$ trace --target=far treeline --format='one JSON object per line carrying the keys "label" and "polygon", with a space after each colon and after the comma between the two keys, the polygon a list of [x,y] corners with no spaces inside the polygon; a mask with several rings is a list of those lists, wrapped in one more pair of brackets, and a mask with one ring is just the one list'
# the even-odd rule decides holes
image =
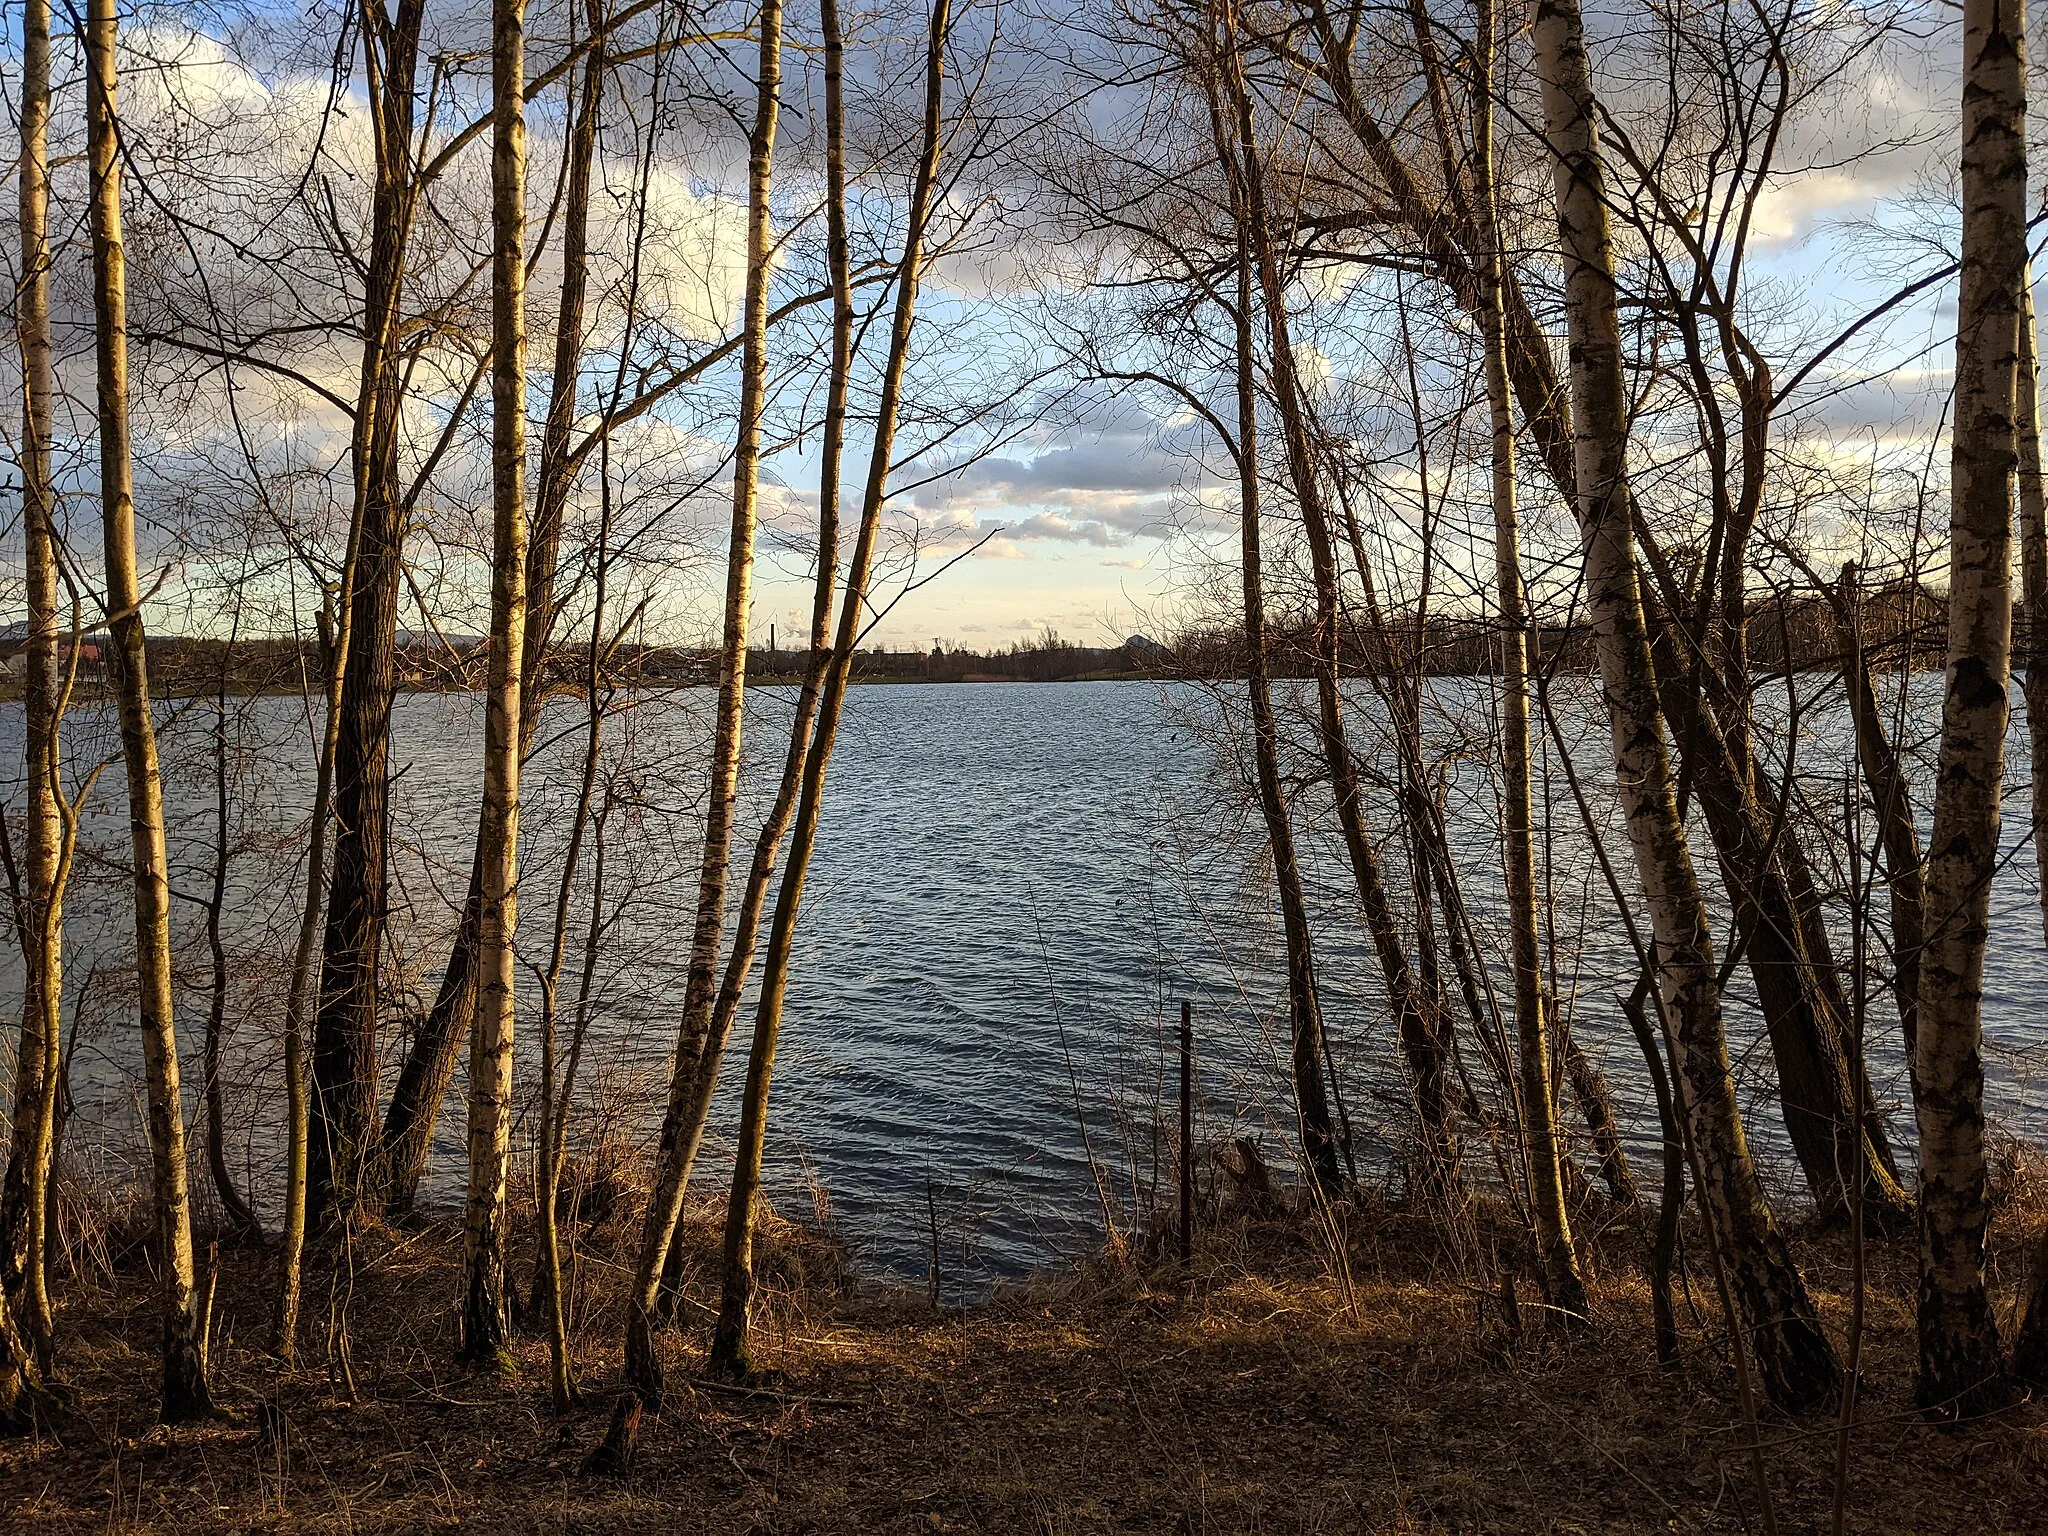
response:
{"label": "far treeline", "polygon": [[[1159,642],[1138,635],[1117,646],[1080,646],[1052,633],[989,651],[935,644],[930,651],[870,647],[853,652],[851,682],[1153,681],[1243,679],[1249,662],[1244,632],[1201,628]],[[215,692],[300,694],[321,663],[317,641],[159,636],[148,640],[152,692],[158,696],[202,697]],[[1341,629],[1339,664],[1347,676],[1364,677],[1419,670],[1424,676],[1501,676],[1503,659],[1499,625],[1488,619],[1424,618],[1419,631],[1412,616],[1393,612],[1373,631],[1351,619]],[[1751,662],[1767,675],[1793,671],[1834,675],[1842,667],[1844,639],[1832,595],[1796,590],[1752,603],[1749,624]],[[1937,671],[1945,659],[1947,604],[1924,586],[1866,592],[1861,599],[1861,646],[1871,665]],[[402,691],[477,691],[488,680],[489,642],[477,638],[401,638],[394,655],[395,686]],[[620,689],[716,685],[721,653],[709,647],[617,644],[602,655],[600,685]],[[1300,680],[1316,675],[1316,625],[1312,616],[1268,618],[1265,635],[1269,675]],[[1598,669],[1597,649],[1587,624],[1538,625],[1528,629],[1529,649],[1553,672],[1589,674]],[[763,687],[800,684],[805,674],[803,652],[750,646],[748,674]],[[588,682],[590,648],[558,643],[546,657],[550,695],[574,694]],[[2032,644],[2027,609],[2020,604],[2013,615],[2015,648],[2024,655]],[[118,653],[81,661],[80,678],[107,678]]]}

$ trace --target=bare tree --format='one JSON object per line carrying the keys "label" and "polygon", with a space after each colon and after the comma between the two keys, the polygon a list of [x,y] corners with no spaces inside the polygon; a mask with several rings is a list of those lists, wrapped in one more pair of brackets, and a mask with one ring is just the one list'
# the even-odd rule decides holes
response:
{"label": "bare tree", "polygon": [[117,75],[118,26],[114,0],[90,0],[86,36],[90,202],[107,619],[118,657],[120,730],[128,793],[138,997],[147,1079],[147,1111],[162,1329],[161,1416],[172,1423],[207,1417],[212,1411],[195,1270],[179,1066],[174,1028],[170,911],[162,790],[150,700],[146,641],[137,558],[129,418],[126,261],[123,241]]}
{"label": "bare tree", "polygon": [[1709,1181],[1697,1192],[1728,1256],[1733,1286],[1768,1395],[1791,1411],[1832,1402],[1840,1384],[1836,1360],[1757,1181],[1735,1102],[1708,916],[1679,815],[1637,571],[1627,466],[1626,390],[1597,110],[1577,0],[1540,0],[1532,30],[1549,149],[1555,163],[1559,228],[1564,253],[1577,493],[1584,541],[1586,594],[1595,629],[1619,792],[1651,919],[1656,964],[1673,1030],[1679,1092]]}
{"label": "bare tree", "polygon": [[25,1299],[26,1326],[46,1351],[55,1326],[45,1281],[50,1186],[61,1050],[63,891],[58,875],[65,840],[63,795],[59,784],[62,699],[59,670],[58,539],[51,457],[55,389],[49,291],[50,16],[47,0],[25,0],[22,21],[22,87],[18,222],[21,249],[15,327],[22,362],[23,412],[19,450],[25,551],[27,627],[24,685],[24,775],[27,799],[16,924],[23,948],[24,991],[12,1106],[10,1155],[0,1193],[0,1291]]}
{"label": "bare tree", "polygon": [[1506,875],[1519,1061],[1520,1106],[1530,1205],[1541,1264],[1553,1304],[1567,1317],[1584,1315],[1587,1299],[1573,1246],[1560,1169],[1538,921],[1530,742],[1529,635],[1531,624],[1522,576],[1515,477],[1515,442],[1501,289],[1504,260],[1493,185],[1495,11],[1492,0],[1478,0],[1472,56],[1473,203],[1480,237],[1480,305],[1491,434],[1491,485],[1502,678],[1498,708],[1502,732]]}
{"label": "bare tree", "polygon": [[751,1044],[724,1236],[724,1279],[708,1364],[713,1373],[742,1381],[750,1374],[749,1323],[754,1284],[753,1245],[770,1090],[801,895],[819,822],[824,784],[844,702],[855,647],[864,626],[867,587],[888,489],[892,452],[941,149],[944,60],[951,0],[935,0],[927,33],[923,136],[906,216],[903,252],[897,267],[895,303],[874,426],[860,521],[840,603],[837,631],[820,698],[817,725],[806,756],[788,860],[775,904]]}
{"label": "bare tree", "polygon": [[483,797],[478,843],[484,877],[477,1014],[471,1031],[468,1192],[460,1357],[478,1364],[497,1365],[504,1353],[507,1312],[505,1277],[506,1193],[512,1117],[520,770],[521,671],[526,621],[527,516],[525,501],[525,417],[526,139],[524,97],[525,0],[494,0],[492,15],[493,107],[492,151],[493,479],[492,595]]}
{"label": "bare tree", "polygon": [[2010,669],[2012,517],[2015,465],[2015,404],[2027,252],[2027,205],[2025,9],[2015,0],[1967,0],[1963,26],[1962,255],[1956,362],[1956,409],[1952,440],[1948,655],[1933,823],[1927,867],[1927,927],[1917,1012],[1916,1097],[1922,1171],[1918,1402],[1930,1412],[1954,1417],[1997,1402],[2006,1394],[2002,1349],[1986,1286],[1984,1242],[1988,1218],[1981,1021],[1991,879],[1997,863]]}

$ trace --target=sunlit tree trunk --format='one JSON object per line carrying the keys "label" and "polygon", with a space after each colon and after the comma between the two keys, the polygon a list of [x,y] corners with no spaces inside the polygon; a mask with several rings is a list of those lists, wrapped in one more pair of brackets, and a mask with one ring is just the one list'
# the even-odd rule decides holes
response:
{"label": "sunlit tree trunk", "polygon": [[493,101],[492,187],[493,191],[493,530],[491,623],[483,797],[478,844],[483,875],[477,1004],[471,1032],[465,1266],[459,1353],[464,1360],[496,1366],[504,1352],[507,1320],[506,1268],[507,1182],[512,1116],[520,769],[521,680],[526,618],[527,516],[525,502],[525,225],[524,0],[494,0],[492,15]]}
{"label": "sunlit tree trunk", "polygon": [[741,1006],[768,892],[798,799],[830,656],[832,605],[838,558],[841,472],[855,324],[845,181],[843,78],[844,41],[836,0],[820,0],[825,95],[827,255],[833,306],[827,399],[821,441],[819,535],[809,655],[777,793],[758,833],[722,983],[704,1037],[692,1043],[694,1060],[678,1055],[658,1148],[655,1185],[645,1216],[626,1323],[625,1377],[648,1402],[660,1403],[664,1387],[652,1335],[664,1285],[680,1270],[681,1208],[705,1129],[727,1042]]}
{"label": "sunlit tree trunk", "polygon": [[[713,1374],[742,1380],[750,1373],[749,1320],[754,1285],[753,1247],[770,1090],[801,895],[817,829],[826,774],[837,731],[856,644],[866,617],[865,599],[889,477],[890,463],[940,153],[943,53],[949,26],[949,0],[936,0],[929,23],[922,149],[907,212],[887,358],[884,365],[859,525],[840,604],[837,631],[820,698],[818,720],[805,762],[788,858],[772,917],[749,1058],[724,1236],[724,1280],[708,1365]],[[764,26],[764,75],[768,72]]]}
{"label": "sunlit tree trunk", "polygon": [[1493,0],[1479,0],[1473,52],[1473,201],[1479,224],[1485,379],[1490,413],[1496,580],[1502,674],[1500,702],[1506,876],[1519,1059],[1519,1086],[1530,1204],[1542,1266],[1552,1305],[1568,1317],[1584,1315],[1587,1297],[1573,1247],[1560,1167],[1538,923],[1530,733],[1528,614],[1520,564],[1511,389],[1508,377],[1500,273],[1503,260],[1493,189],[1493,70],[1495,28]]}
{"label": "sunlit tree trunk", "polygon": [[[545,663],[555,616],[554,590],[566,509],[577,472],[571,441],[575,418],[576,390],[585,341],[590,175],[606,56],[602,41],[594,41],[586,60],[575,128],[571,135],[569,180],[563,211],[562,274],[557,314],[554,372],[537,473],[526,577],[528,623],[521,667],[520,747],[523,760],[532,754],[548,684]],[[482,867],[473,855],[469,886],[438,990],[409,1047],[392,1092],[380,1138],[378,1193],[388,1215],[411,1211],[426,1164],[436,1119],[451,1084],[476,1003],[482,897]],[[590,38],[600,39],[606,29],[604,6],[589,5]]]}
{"label": "sunlit tree trunk", "polygon": [[[571,476],[567,452],[575,414],[588,273],[588,212],[604,76],[604,48],[599,41],[586,62],[572,134],[564,221],[563,266],[549,407],[543,434],[535,536],[528,549],[527,644],[521,672],[520,752],[523,760],[538,723],[544,653],[537,653],[534,639],[545,639],[548,618],[532,613],[537,574],[544,602],[551,598],[555,555]],[[559,889],[551,961],[544,980],[538,1210],[541,1249],[535,1285],[546,1308],[550,1344],[551,1390],[557,1412],[568,1411],[579,1399],[571,1363],[556,1204],[573,1079],[556,1099],[556,1008],[573,889],[594,793],[601,751],[604,710],[603,679],[610,527],[608,500],[598,545],[586,681],[586,747],[576,809]],[[594,38],[603,28],[602,0],[591,0],[589,18]],[[601,878],[593,901],[601,901]]]}
{"label": "sunlit tree trunk", "polygon": [[395,8],[364,6],[362,29],[375,160],[370,251],[365,273],[364,340],[352,451],[355,497],[355,579],[349,598],[333,771],[334,847],[311,1056],[312,1096],[307,1199],[316,1219],[332,1204],[346,1217],[362,1197],[376,1131],[379,977],[387,895],[390,717],[395,684],[397,607],[402,578],[405,504],[399,461],[405,374],[399,333],[409,239],[419,191],[412,166],[417,67],[424,0],[399,0]]}
{"label": "sunlit tree trunk", "polygon": [[126,335],[126,277],[122,227],[115,0],[90,0],[86,40],[90,207],[107,615],[118,667],[120,732],[128,795],[136,949],[136,985],[146,1069],[148,1127],[162,1333],[161,1410],[167,1423],[202,1418],[212,1413],[195,1277],[186,1151],[173,1011],[170,915],[163,803],[150,698],[135,535]]}
{"label": "sunlit tree trunk", "polygon": [[1991,881],[1997,863],[2010,666],[2015,400],[2027,247],[2025,11],[2015,0],[1965,0],[1962,119],[1962,252],[1952,447],[1948,651],[1941,744],[1927,870],[1927,930],[1917,1022],[1917,1106],[1922,1174],[1918,1402],[1931,1413],[1962,1415],[2001,1399],[2004,1361],[1984,1277],[1987,1204],[1981,1020]]}
{"label": "sunlit tree trunk", "polygon": [[1837,1363],[1756,1177],[1736,1105],[1707,912],[1679,816],[1637,572],[1627,472],[1626,386],[1596,107],[1577,0],[1538,0],[1533,27],[1534,49],[1555,173],[1571,360],[1575,477],[1585,549],[1586,594],[1596,634],[1619,793],[1651,919],[1659,978],[1673,1027],[1679,1093],[1703,1167],[1702,1205],[1721,1240],[1736,1300],[1769,1397],[1788,1412],[1832,1402],[1840,1385]]}
{"label": "sunlit tree trunk", "polygon": [[61,1057],[62,889],[58,876],[64,833],[59,797],[61,699],[58,660],[59,617],[54,488],[50,479],[54,377],[48,275],[50,20],[47,0],[26,0],[23,8],[16,328],[22,365],[23,409],[19,447],[27,620],[24,682],[24,823],[20,906],[16,914],[24,961],[24,991],[13,1097],[10,1155],[0,1193],[0,1291],[21,1300],[22,1321],[46,1352],[55,1326],[46,1281],[48,1202]]}

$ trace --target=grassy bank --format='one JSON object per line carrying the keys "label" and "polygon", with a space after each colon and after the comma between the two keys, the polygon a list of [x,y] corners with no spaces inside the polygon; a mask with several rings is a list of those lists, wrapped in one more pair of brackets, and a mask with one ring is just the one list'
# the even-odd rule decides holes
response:
{"label": "grassy bank", "polygon": [[[1761,1528],[1744,1427],[1703,1279],[1680,1314],[1686,1357],[1676,1372],[1658,1368],[1632,1231],[1612,1229],[1600,1247],[1594,1328],[1566,1337],[1544,1329],[1525,1289],[1519,1338],[1481,1271],[1445,1251],[1426,1223],[1398,1212],[1357,1212],[1341,1255],[1282,1221],[1212,1231],[1192,1267],[1136,1260],[1043,1279],[976,1309],[937,1314],[917,1295],[852,1285],[834,1245],[785,1224],[773,1229],[760,1350],[778,1385],[753,1396],[700,1381],[701,1322],[665,1334],[672,1391],[662,1414],[646,1416],[633,1469],[623,1477],[584,1476],[581,1463],[603,1433],[617,1375],[617,1255],[601,1230],[580,1251],[576,1342],[587,1407],[564,1420],[549,1411],[544,1345],[525,1339],[512,1378],[466,1376],[451,1366],[459,1232],[440,1226],[363,1233],[335,1282],[313,1281],[302,1370],[283,1374],[257,1347],[266,1334],[268,1258],[224,1253],[215,1310],[217,1393],[233,1416],[193,1429],[154,1426],[154,1325],[143,1276],[122,1266],[65,1312],[64,1374],[74,1400],[52,1436],[0,1445],[0,1530],[988,1532],[1730,1531]],[[1848,1530],[2038,1532],[2048,1520],[2048,1411],[2033,1403],[1960,1433],[1929,1428],[1910,1413],[1913,1262],[1905,1247],[1874,1252],[1863,1402],[1850,1457]],[[1831,1420],[1765,1418],[1765,1457],[1780,1530],[1827,1530],[1835,1442]],[[1847,1327],[1846,1245],[1832,1238],[1808,1240],[1801,1255],[1832,1327]],[[696,1303],[712,1298],[699,1264]]]}

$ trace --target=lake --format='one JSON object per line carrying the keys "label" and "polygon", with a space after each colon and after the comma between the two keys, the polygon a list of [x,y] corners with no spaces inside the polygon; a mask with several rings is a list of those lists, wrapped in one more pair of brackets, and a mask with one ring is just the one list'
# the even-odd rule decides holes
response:
{"label": "lake", "polygon": [[[1169,1177],[1173,1033],[1182,997],[1196,1010],[1204,1136],[1253,1133],[1286,1165],[1285,1012],[1262,824],[1243,787],[1248,765],[1230,728],[1238,696],[1183,683],[858,686],[851,694],[804,909],[769,1133],[769,1190],[781,1209],[804,1218],[829,1210],[869,1271],[923,1276],[936,1223],[947,1293],[963,1295],[1099,1242],[1104,1204],[1123,1222]],[[607,726],[604,939],[589,979],[593,1038],[578,1098],[579,1133],[642,1146],[658,1113],[681,996],[699,844],[707,691],[641,696]],[[225,733],[230,774],[231,1160],[264,1204],[274,1200],[281,1091],[277,1029],[300,889],[296,863],[311,783],[308,714],[296,698],[229,699]],[[466,876],[479,792],[480,698],[421,693],[396,704],[392,967],[401,1004],[430,999]],[[133,1158],[139,1056],[122,973],[129,961],[118,765],[96,787],[68,924],[70,994],[80,1023],[71,1154],[113,1165]],[[1361,1165],[1383,1175],[1399,1165],[1407,1109],[1388,1021],[1324,805],[1311,782],[1298,802],[1327,1013]],[[1640,1058],[1615,1009],[1634,964],[1561,773],[1544,774],[1546,868],[1561,997],[1581,1043],[1606,1070],[1642,1153],[1653,1122]],[[1993,1114],[2008,1135],[2047,1125],[2048,977],[2026,821],[2024,729],[2016,723],[1986,1018]],[[1466,897],[1503,1007],[1508,998],[1486,679],[1432,681],[1431,750],[1452,763],[1443,788]],[[521,954],[544,966],[582,745],[580,700],[551,704],[526,787]],[[203,895],[213,859],[213,701],[162,706],[176,890]],[[1796,733],[1775,733],[1818,820],[1808,842],[1823,885],[1844,858],[1845,715],[1815,678]],[[1749,1124],[1783,1208],[1798,1202],[1757,1019],[1740,973],[1730,985],[1730,1031]],[[197,904],[177,902],[182,1044],[192,1098],[210,969]],[[1583,782],[1605,815],[1605,731],[1589,679],[1559,679],[1553,690]],[[1900,1146],[1911,1141],[1895,1012],[1874,978],[1869,1018],[1873,1073]],[[750,705],[747,780],[755,816],[779,766],[791,690],[759,689]],[[462,1181],[460,1079],[437,1136],[426,1199],[452,1202]],[[76,768],[116,749],[109,714],[96,704],[74,711],[69,740]],[[590,903],[588,850],[572,906],[562,998],[575,999]],[[1907,745],[1929,752],[1940,678],[1917,676],[1906,703]],[[1397,894],[1409,886],[1385,786],[1371,794]],[[0,770],[19,778],[21,705],[0,705]],[[1384,715],[1361,692],[1357,743],[1371,766]],[[521,1071],[531,1081],[534,971],[523,972]],[[722,1100],[700,1188],[723,1179],[718,1140],[735,1116]],[[10,943],[0,964],[0,997],[19,994],[19,960]],[[1282,693],[1288,728],[1307,740],[1306,700]],[[726,1086],[738,1080],[750,1012],[737,1029]],[[1625,881],[1630,868],[1618,833],[1609,844]]]}

